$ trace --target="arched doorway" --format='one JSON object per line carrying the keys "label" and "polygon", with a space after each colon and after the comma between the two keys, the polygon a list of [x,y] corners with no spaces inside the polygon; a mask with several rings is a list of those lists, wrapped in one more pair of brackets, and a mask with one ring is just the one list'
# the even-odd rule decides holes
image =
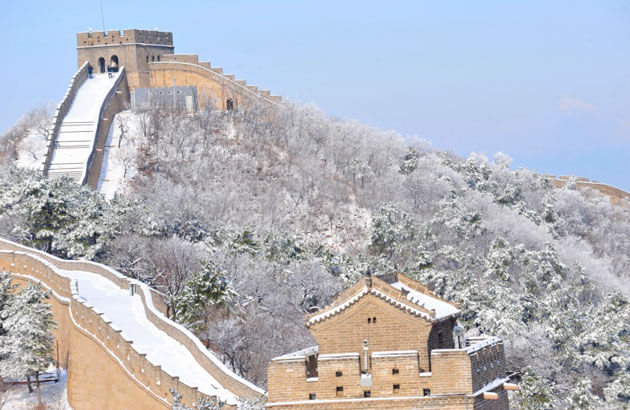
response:
{"label": "arched doorway", "polygon": [[112,55],[110,61],[110,66],[113,72],[118,72],[119,68],[119,61],[117,56],[116,55]]}
{"label": "arched doorway", "polygon": [[99,71],[101,73],[105,73],[106,71],[105,64],[105,60],[102,56],[98,61]]}

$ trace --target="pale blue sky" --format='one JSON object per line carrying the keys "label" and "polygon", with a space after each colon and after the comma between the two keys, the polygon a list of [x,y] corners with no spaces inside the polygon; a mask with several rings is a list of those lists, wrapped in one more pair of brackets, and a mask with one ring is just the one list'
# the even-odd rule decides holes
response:
{"label": "pale blue sky", "polygon": [[[235,75],[293,100],[314,103],[334,117],[357,119],[373,125],[429,139],[435,148],[450,150],[465,157],[474,151],[491,156],[500,150],[514,158],[514,165],[551,173],[584,175],[630,191],[630,2],[624,1],[377,1],[114,1],[103,1],[106,29],[140,28],[173,31],[176,53],[194,53]],[[3,62],[0,66],[3,96],[0,100],[0,130],[7,130],[27,109],[50,100],[60,100],[76,67],[75,32],[102,28],[99,1],[1,1],[0,6],[0,31]]]}

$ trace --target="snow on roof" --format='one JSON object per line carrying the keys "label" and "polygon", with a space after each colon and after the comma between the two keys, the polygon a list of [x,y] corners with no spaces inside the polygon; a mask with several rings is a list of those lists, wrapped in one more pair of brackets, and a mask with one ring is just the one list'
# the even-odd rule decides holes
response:
{"label": "snow on roof", "polygon": [[402,291],[407,292],[407,300],[426,309],[435,311],[435,319],[438,320],[453,316],[460,313],[459,309],[453,305],[437,298],[429,294],[422,293],[405,286],[400,282],[394,282],[390,286]]}
{"label": "snow on roof", "polygon": [[483,340],[478,340],[474,343],[469,346],[465,349],[468,354],[470,354],[482,349],[482,348],[495,344],[503,343],[501,338],[494,336],[487,338]]}
{"label": "snow on roof", "polygon": [[318,353],[318,346],[313,346],[298,351],[285,354],[281,356],[276,357],[271,360],[275,361],[283,361],[304,360],[308,356]]}
{"label": "snow on roof", "polygon": [[344,310],[356,302],[362,297],[368,293],[368,288],[366,285],[359,293],[342,304],[329,311],[325,311],[319,314],[312,317],[308,322],[308,324],[312,324],[328,318],[337,314]]}
{"label": "snow on roof", "polygon": [[398,357],[417,356],[419,351],[415,350],[409,350],[407,351],[386,351],[374,352],[371,354],[372,358]]}

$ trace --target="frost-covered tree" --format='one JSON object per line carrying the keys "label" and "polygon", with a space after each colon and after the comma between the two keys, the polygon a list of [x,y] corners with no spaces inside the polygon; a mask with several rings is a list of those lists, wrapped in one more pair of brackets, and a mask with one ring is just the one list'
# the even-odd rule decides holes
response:
{"label": "frost-covered tree", "polygon": [[44,300],[50,297],[50,292],[43,290],[40,284],[30,283],[13,297],[2,311],[3,324],[6,334],[0,337],[0,355],[3,359],[0,363],[0,374],[4,377],[27,378],[29,391],[33,392],[29,378],[34,377],[36,381],[39,405],[42,406],[39,378],[40,373],[44,372],[53,361],[52,355],[54,338],[51,331],[56,325],[53,319],[50,307]]}
{"label": "frost-covered tree", "polygon": [[211,261],[202,261],[200,270],[192,274],[185,284],[183,290],[175,299],[175,305],[176,319],[191,329],[197,332],[204,331],[207,327],[209,309],[223,306],[233,293],[227,280],[225,275],[219,267]]}

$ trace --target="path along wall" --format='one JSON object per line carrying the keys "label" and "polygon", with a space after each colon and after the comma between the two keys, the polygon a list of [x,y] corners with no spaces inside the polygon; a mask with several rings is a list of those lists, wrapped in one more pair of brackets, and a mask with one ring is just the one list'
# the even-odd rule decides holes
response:
{"label": "path along wall", "polygon": [[138,353],[133,347],[133,341],[126,339],[124,334],[106,317],[79,296],[76,283],[58,273],[58,269],[87,271],[104,276],[125,290],[133,283],[142,299],[147,317],[152,323],[188,348],[199,364],[226,388],[241,397],[258,397],[265,393],[261,389],[235,375],[207,350],[193,334],[164,317],[166,307],[158,293],[137,281],[129,279],[110,268],[96,263],[77,261],[65,261],[39,251],[0,238],[0,269],[9,272],[20,282],[36,280],[54,292],[50,302],[59,328],[54,331],[61,363],[69,368],[68,395],[70,404],[76,409],[130,408],[130,402],[133,408],[168,408],[171,397],[169,389],[174,388],[183,395],[183,403],[190,405],[197,402],[203,395],[194,387],[187,386],[148,360],[145,354]]}
{"label": "path along wall", "polygon": [[628,204],[630,201],[630,193],[627,192],[615,187],[595,181],[592,181],[587,178],[581,177],[576,177],[572,179],[568,176],[544,175],[556,188],[563,188],[570,182],[574,182],[577,188],[587,188],[596,190],[605,195],[609,198],[612,205],[620,205],[624,203]]}
{"label": "path along wall", "polygon": [[199,62],[197,55],[164,55],[162,62],[153,62],[149,64],[150,78],[151,87],[192,86],[196,86],[200,106],[204,106],[210,102],[214,103],[214,108],[220,110],[228,110],[228,100],[232,101],[233,109],[244,107],[253,102],[263,101],[272,104],[279,103],[282,99],[277,96],[272,96],[269,91],[259,89],[255,86],[249,85],[243,80],[236,80],[233,75],[223,74],[222,68],[211,68],[208,62]]}

